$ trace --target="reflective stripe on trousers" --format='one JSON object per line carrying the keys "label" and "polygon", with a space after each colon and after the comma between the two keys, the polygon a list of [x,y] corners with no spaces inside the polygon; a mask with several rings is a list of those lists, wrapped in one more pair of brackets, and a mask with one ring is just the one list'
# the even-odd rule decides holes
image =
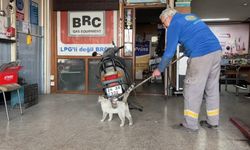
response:
{"label": "reflective stripe on trousers", "polygon": [[219,109],[213,109],[215,110],[211,110],[207,111],[207,116],[212,116],[210,117],[215,116],[219,115]]}
{"label": "reflective stripe on trousers", "polygon": [[196,113],[190,110],[184,110],[184,116],[193,118],[194,119],[198,119],[198,113]]}

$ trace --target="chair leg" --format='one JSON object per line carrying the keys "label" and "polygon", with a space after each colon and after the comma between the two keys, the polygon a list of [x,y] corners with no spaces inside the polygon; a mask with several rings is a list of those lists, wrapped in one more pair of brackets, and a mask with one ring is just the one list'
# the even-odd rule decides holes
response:
{"label": "chair leg", "polygon": [[9,122],[9,117],[8,108],[6,100],[5,92],[3,91],[2,91],[4,99],[5,107],[7,119]]}
{"label": "chair leg", "polygon": [[227,78],[225,81],[225,91],[227,91]]}
{"label": "chair leg", "polygon": [[23,114],[21,100],[19,90],[20,89],[17,89],[18,97],[20,110],[20,113]]}
{"label": "chair leg", "polygon": [[219,92],[221,92],[221,83],[219,83]]}

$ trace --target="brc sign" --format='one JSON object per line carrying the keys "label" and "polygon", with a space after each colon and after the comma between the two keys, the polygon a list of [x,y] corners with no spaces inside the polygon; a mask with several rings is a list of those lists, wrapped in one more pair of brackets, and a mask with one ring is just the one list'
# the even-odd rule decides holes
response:
{"label": "brc sign", "polygon": [[103,11],[95,11],[97,12],[91,11],[87,11],[89,12],[69,12],[69,16],[68,20],[69,26],[69,36],[105,36],[105,12]]}
{"label": "brc sign", "polygon": [[101,19],[97,17],[94,17],[92,20],[90,16],[82,16],[82,21],[81,18],[73,18],[73,26],[74,28],[81,27],[81,25],[85,26],[86,25],[92,25],[92,26],[97,28],[101,26],[101,22],[100,24]]}

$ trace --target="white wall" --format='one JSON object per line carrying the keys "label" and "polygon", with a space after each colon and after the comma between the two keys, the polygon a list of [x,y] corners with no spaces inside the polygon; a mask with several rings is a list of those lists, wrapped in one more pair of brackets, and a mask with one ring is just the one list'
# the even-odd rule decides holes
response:
{"label": "white wall", "polygon": [[[219,40],[223,50],[223,53],[226,54],[232,53],[233,54],[247,54],[249,49],[249,25],[247,24],[233,24],[229,25],[209,25],[210,28],[215,34]],[[228,50],[226,49],[227,47],[231,49]]]}

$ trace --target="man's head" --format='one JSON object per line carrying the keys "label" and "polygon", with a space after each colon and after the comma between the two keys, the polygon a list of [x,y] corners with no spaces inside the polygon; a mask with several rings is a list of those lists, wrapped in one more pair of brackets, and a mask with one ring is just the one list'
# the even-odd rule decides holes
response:
{"label": "man's head", "polygon": [[178,12],[174,9],[172,8],[168,8],[164,10],[163,10],[159,17],[164,26],[164,27],[168,27],[169,26],[173,16]]}

